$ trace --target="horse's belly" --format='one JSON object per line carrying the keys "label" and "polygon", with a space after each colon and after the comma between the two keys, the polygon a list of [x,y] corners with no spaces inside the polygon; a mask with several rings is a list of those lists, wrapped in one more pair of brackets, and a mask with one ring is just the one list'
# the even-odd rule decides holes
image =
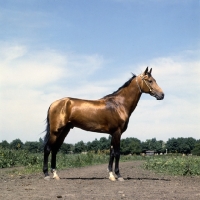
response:
{"label": "horse's belly", "polygon": [[88,131],[97,132],[104,133],[108,133],[109,131],[109,125],[106,123],[102,123],[99,121],[91,120],[87,120],[83,119],[85,120],[73,120],[72,122],[74,127],[75,127]]}

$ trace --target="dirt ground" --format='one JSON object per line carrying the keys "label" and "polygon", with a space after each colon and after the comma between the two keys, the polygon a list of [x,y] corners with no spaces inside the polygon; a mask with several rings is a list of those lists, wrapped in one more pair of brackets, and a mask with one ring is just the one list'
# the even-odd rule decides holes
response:
{"label": "dirt ground", "polygon": [[121,173],[125,180],[124,182],[117,181],[111,182],[108,178],[107,165],[105,164],[96,166],[92,166],[58,171],[61,180],[57,181],[53,179],[49,181],[45,181],[42,173],[33,175],[25,175],[17,176],[5,175],[5,170],[0,170],[0,199],[5,200],[11,200],[38,199],[36,200],[45,199],[80,199],[84,200],[88,199],[109,200],[128,199],[141,200],[146,199],[150,200],[152,199],[156,200],[167,199],[171,200],[174,199],[187,200],[200,199],[200,177],[174,177],[156,174],[152,172],[141,168],[142,161],[134,161],[128,162],[120,163],[120,167]]}

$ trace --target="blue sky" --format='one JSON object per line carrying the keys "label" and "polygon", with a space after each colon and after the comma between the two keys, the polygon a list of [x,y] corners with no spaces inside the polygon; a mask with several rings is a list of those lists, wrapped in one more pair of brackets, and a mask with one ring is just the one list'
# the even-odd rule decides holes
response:
{"label": "blue sky", "polygon": [[[200,140],[200,111],[199,106],[200,96],[200,3],[196,0],[150,0],[146,1],[136,0],[89,0],[85,1],[79,0],[42,0],[9,0],[0,2],[0,113],[0,140],[6,140],[10,142],[18,137],[23,141],[38,141],[39,137],[44,137],[41,133],[45,128],[44,122],[49,105],[55,100],[66,96],[89,99],[98,99],[116,90],[131,77],[131,73],[140,74],[148,66],[153,68],[153,75],[165,93],[164,101],[158,101],[149,95],[143,94],[139,103],[131,118],[128,129],[122,137],[135,137],[143,141],[156,137],[157,139],[166,141],[172,137],[193,137]],[[74,143],[82,140],[86,142],[108,135],[82,131],[78,129],[72,129],[65,142]]]}

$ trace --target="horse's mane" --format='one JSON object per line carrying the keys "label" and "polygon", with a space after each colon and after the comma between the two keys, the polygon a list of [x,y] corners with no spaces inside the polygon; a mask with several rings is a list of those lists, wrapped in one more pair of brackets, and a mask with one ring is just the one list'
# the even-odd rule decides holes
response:
{"label": "horse's mane", "polygon": [[103,98],[112,97],[114,96],[122,89],[129,86],[132,81],[136,76],[136,75],[132,73],[133,76],[119,88],[117,88],[119,89],[111,94],[109,94],[103,97]]}

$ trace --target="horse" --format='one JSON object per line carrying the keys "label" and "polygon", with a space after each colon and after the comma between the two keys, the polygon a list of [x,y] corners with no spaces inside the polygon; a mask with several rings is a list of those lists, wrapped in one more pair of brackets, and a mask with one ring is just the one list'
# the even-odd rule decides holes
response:
{"label": "horse", "polygon": [[[162,90],[158,85],[152,75],[152,68],[148,71],[148,66],[144,72],[137,76],[133,74],[131,78],[126,82],[116,91],[98,100],[89,100],[67,97],[57,100],[50,105],[47,115],[47,119],[46,134],[44,138],[44,153],[43,172],[46,180],[51,180],[48,171],[48,157],[51,152],[51,170],[54,179],[58,180],[60,179],[56,171],[56,155],[69,131],[75,127],[88,131],[110,134],[111,138],[109,161],[108,165],[109,179],[112,181],[118,180],[123,182],[124,180],[119,171],[120,149],[120,140],[123,132],[125,132],[128,126],[130,116],[135,109],[141,97],[142,93],[147,93],[159,100],[164,99],[164,94]],[[115,159],[115,170],[114,168],[115,176],[113,173],[113,163]]]}

